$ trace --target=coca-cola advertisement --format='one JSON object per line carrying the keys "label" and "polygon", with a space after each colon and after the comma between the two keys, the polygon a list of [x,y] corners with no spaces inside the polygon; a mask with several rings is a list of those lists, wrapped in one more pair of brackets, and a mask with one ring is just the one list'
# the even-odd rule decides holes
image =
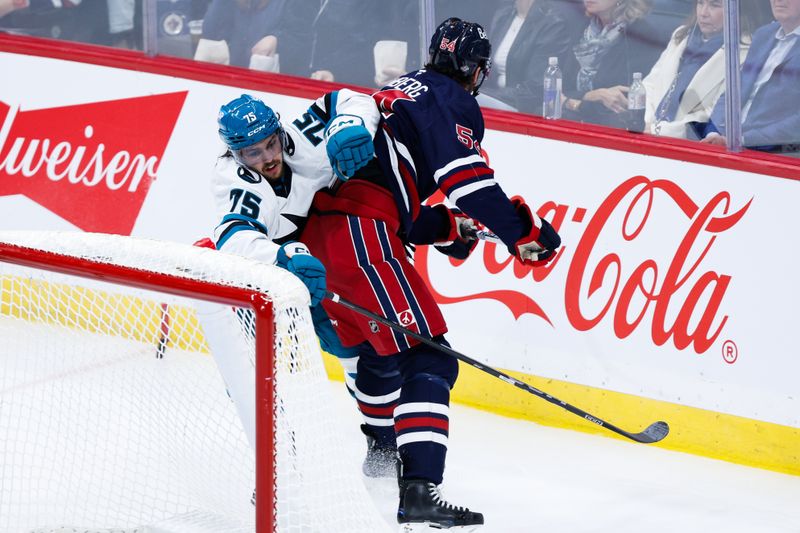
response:
{"label": "coca-cola advertisement", "polygon": [[[531,269],[514,260],[505,247],[485,240],[466,261],[453,260],[426,246],[416,250],[415,262],[448,319],[450,344],[473,358],[505,370],[800,428],[797,387],[800,366],[794,336],[800,288],[795,230],[800,227],[800,181],[510,132],[501,125],[487,131],[482,143],[500,185],[508,195],[520,195],[559,231],[564,243],[555,260],[543,268]],[[189,243],[211,234],[216,223],[210,189],[212,166],[224,148],[217,135],[216,115],[220,105],[245,92],[260,96],[286,119],[308,108],[309,100],[171,76],[0,52],[0,72],[27,73],[0,87],[0,229],[47,229],[108,232]]]}
{"label": "coca-cola advertisement", "polygon": [[[800,285],[791,273],[798,253],[785,242],[786,227],[796,227],[799,218],[786,201],[800,193],[800,184],[794,181],[499,132],[489,130],[483,144],[505,192],[521,195],[558,229],[565,242],[556,259],[544,268],[532,269],[515,261],[504,246],[485,240],[466,261],[454,260],[422,246],[416,253],[416,266],[428,281],[447,318],[452,337],[469,347],[469,355],[502,367],[546,377],[795,426],[799,423],[790,375],[800,367],[791,356],[792,303],[800,294]],[[527,163],[519,154],[531,154]]]}

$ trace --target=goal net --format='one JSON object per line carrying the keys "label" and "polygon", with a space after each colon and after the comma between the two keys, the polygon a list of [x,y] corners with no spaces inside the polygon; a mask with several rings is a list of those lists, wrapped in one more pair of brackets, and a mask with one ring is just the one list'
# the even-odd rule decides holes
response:
{"label": "goal net", "polygon": [[388,530],[363,485],[357,458],[343,449],[349,424],[338,419],[308,308],[309,295],[300,281],[281,269],[208,249],[126,237],[84,233],[0,232],[0,533],[36,532],[194,533],[255,532],[375,532]]}

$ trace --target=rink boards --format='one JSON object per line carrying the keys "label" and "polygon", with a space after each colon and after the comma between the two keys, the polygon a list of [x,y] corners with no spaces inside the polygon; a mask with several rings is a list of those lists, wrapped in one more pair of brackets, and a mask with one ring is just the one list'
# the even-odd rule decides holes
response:
{"label": "rink boards", "polygon": [[[800,227],[800,185],[787,164],[687,151],[683,161],[667,156],[647,138],[597,132],[589,134],[558,124],[524,121],[515,115],[487,112],[488,129],[483,144],[498,181],[509,195],[521,195],[560,230],[565,246],[549,268],[535,272],[518,266],[502,247],[482,242],[468,260],[460,263],[430,250],[418,249],[415,261],[448,318],[450,343],[471,357],[506,370],[557,397],[633,432],[660,418],[669,421],[673,432],[660,446],[800,475],[800,414],[796,376],[800,373],[794,334],[800,285],[794,273],[798,258],[794,228]],[[70,50],[39,44],[29,50],[9,36],[0,36],[0,69],[15,81],[0,88],[0,226],[4,229],[47,229],[109,232],[190,243],[211,233],[216,223],[209,187],[212,165],[223,149],[215,132],[218,106],[243,92],[259,94],[286,119],[306,109],[309,99],[333,87],[305,80],[254,75],[243,71],[133,55],[119,58],[86,46]],[[473,369],[463,368],[454,399],[506,415],[592,432],[605,430]],[[135,63],[135,69],[113,67]]]}

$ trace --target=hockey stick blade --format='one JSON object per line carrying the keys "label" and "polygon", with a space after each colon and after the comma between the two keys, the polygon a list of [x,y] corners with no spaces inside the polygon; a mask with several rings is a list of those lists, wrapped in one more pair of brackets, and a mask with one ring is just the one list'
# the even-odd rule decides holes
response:
{"label": "hockey stick blade", "polygon": [[576,415],[586,420],[637,442],[648,444],[660,441],[666,437],[669,431],[668,423],[661,421],[655,422],[639,433],[630,433],[607,422],[581,409],[556,398],[528,384],[467,356],[449,347],[438,343],[430,338],[410,330],[384,317],[356,304],[342,298],[337,294],[326,290],[326,297],[331,301],[378,322],[394,330],[455,358],[518,388],[535,395]]}
{"label": "hockey stick blade", "polygon": [[648,444],[658,442],[664,439],[668,434],[670,429],[668,424],[661,420],[650,425],[646,429],[639,433],[631,435],[628,437],[639,442]]}

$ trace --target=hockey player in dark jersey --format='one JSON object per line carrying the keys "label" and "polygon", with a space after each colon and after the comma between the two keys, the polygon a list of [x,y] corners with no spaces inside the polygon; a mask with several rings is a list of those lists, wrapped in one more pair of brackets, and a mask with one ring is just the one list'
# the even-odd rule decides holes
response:
{"label": "hockey player in dark jersey", "polygon": [[[480,152],[485,125],[475,96],[490,68],[491,47],[482,26],[451,17],[438,27],[431,41],[429,61],[425,69],[405,74],[372,96],[383,116],[374,139],[375,158],[362,158],[357,148],[373,139],[365,127],[343,118],[326,130],[327,152],[343,181],[334,192],[318,192],[302,239],[327,268],[328,286],[358,304],[446,345],[446,324],[432,296],[406,256],[405,244],[432,244],[448,255],[466,259],[476,243],[474,231],[478,220],[502,239],[511,254],[526,265],[546,265],[560,245],[560,237],[548,222],[539,218],[521,198],[507,198]],[[458,374],[457,360],[327,301],[325,305],[345,346],[357,346],[360,354],[356,384],[362,394],[358,403],[367,423],[365,431],[374,450],[398,450],[401,461],[400,499],[397,517],[406,532],[430,524],[438,528],[483,525],[483,515],[445,502],[440,492],[448,443],[449,395]],[[438,188],[459,209],[422,205]]]}

